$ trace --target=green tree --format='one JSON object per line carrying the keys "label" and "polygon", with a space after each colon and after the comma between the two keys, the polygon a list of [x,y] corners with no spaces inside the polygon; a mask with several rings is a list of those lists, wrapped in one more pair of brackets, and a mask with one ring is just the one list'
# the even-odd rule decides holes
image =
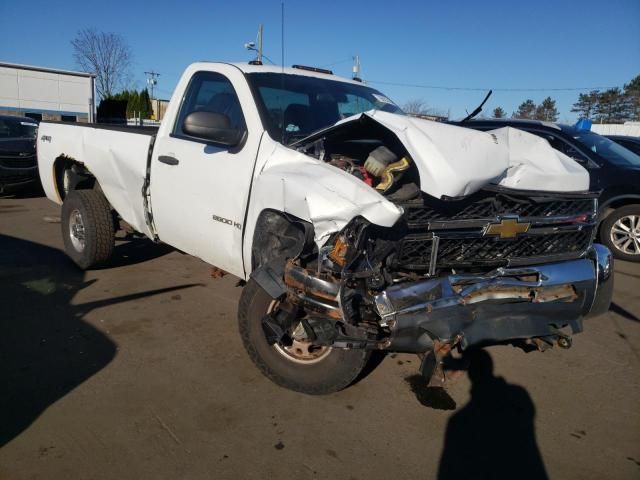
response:
{"label": "green tree", "polygon": [[150,118],[152,113],[152,107],[150,98],[148,90],[146,88],[140,92],[139,99],[140,117],[146,119]]}
{"label": "green tree", "polygon": [[626,119],[627,103],[623,92],[619,87],[615,87],[600,93],[597,106],[596,107],[594,120],[601,123],[621,123]]}
{"label": "green tree", "polygon": [[573,104],[571,112],[576,112],[580,118],[592,118],[595,113],[599,100],[600,96],[600,92],[598,90],[594,90],[588,93],[580,93],[577,102]]}
{"label": "green tree", "polygon": [[534,119],[536,111],[536,106],[532,99],[528,99],[519,106],[517,111],[512,113],[512,118],[525,119]]}
{"label": "green tree", "polygon": [[138,117],[140,114],[140,96],[138,91],[134,90],[129,92],[127,108],[127,112],[128,118]]}
{"label": "green tree", "polygon": [[535,118],[539,120],[554,122],[558,120],[559,113],[556,107],[556,102],[550,97],[548,97],[543,100],[541,104],[536,107],[535,112]]}
{"label": "green tree", "polygon": [[112,96],[108,97],[108,99],[120,102],[124,102],[126,105],[126,114],[127,118],[150,118],[152,113],[152,105],[148,91],[146,88],[140,91],[134,90],[124,90]]}
{"label": "green tree", "polygon": [[627,119],[636,121],[640,120],[640,75],[638,75],[628,83],[624,85],[624,90],[626,113]]}
{"label": "green tree", "polygon": [[506,117],[506,112],[501,108],[503,107],[497,106],[493,111],[493,118],[499,119],[502,118]]}

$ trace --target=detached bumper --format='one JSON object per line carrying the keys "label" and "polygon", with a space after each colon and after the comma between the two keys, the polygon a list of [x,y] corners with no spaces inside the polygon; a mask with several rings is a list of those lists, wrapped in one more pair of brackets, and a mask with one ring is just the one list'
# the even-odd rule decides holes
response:
{"label": "detached bumper", "polygon": [[520,268],[500,268],[487,275],[454,275],[408,284],[396,285],[376,296],[376,307],[384,325],[388,326],[392,333],[391,342],[387,348],[392,351],[424,352],[432,348],[435,340],[446,342],[458,338],[463,349],[475,344],[557,335],[559,329],[569,325],[574,333],[582,332],[582,319],[608,311],[613,289],[613,257],[606,247],[595,243],[584,259]]}

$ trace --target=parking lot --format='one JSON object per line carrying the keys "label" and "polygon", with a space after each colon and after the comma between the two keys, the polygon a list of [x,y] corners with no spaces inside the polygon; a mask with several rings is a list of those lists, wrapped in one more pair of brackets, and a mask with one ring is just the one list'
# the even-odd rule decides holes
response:
{"label": "parking lot", "polygon": [[507,345],[488,349],[495,365],[495,373],[508,383],[489,378],[470,395],[470,382],[465,374],[447,387],[448,394],[435,394],[414,378],[419,363],[414,355],[390,355],[355,385],[339,393],[322,397],[304,396],[275,386],[258,372],[243,350],[236,327],[236,308],[241,289],[235,277],[213,278],[209,265],[167,247],[142,240],[119,240],[114,267],[82,273],[63,254],[57,206],[37,195],[30,198],[1,198],[0,206],[0,479],[275,478],[438,478],[460,478],[449,472],[466,472],[466,478],[476,478],[483,465],[506,464],[515,479],[535,470],[556,479],[640,478],[640,265],[617,262],[614,302],[609,313],[585,321],[585,332],[574,337],[572,349],[527,353]]}

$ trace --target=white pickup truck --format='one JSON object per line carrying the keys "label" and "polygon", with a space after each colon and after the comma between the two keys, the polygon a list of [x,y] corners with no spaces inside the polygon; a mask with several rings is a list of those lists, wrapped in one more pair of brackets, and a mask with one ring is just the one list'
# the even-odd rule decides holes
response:
{"label": "white pickup truck", "polygon": [[418,353],[422,359],[421,372],[433,383],[443,381],[442,360],[447,354],[474,346],[510,342],[543,349],[553,345],[571,346],[571,334],[582,330],[582,318],[608,310],[613,286],[612,258],[607,248],[593,243],[597,196],[587,191],[589,176],[583,168],[539,138],[512,128],[481,132],[406,116],[390,99],[368,85],[307,67],[279,68],[253,64],[195,63],[188,67],[177,86],[159,129],[41,122],[38,136],[39,171],[47,197],[62,206],[62,230],[66,251],[81,269],[108,262],[114,248],[115,230],[124,224],[154,240],[166,243],[246,280],[239,304],[239,328],[246,350],[259,369],[276,384],[305,393],[320,394],[340,390],[354,381],[374,351]]}

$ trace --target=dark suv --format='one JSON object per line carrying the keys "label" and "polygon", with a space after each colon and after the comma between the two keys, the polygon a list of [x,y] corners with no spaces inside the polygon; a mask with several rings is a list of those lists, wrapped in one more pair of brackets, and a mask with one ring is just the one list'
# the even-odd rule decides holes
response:
{"label": "dark suv", "polygon": [[38,124],[36,120],[26,117],[0,115],[0,193],[19,188],[33,183],[39,180],[36,152],[36,139]]}
{"label": "dark suv", "polygon": [[615,142],[619,144],[637,154],[640,155],[640,137],[629,136],[621,135],[606,135],[606,137]]}
{"label": "dark suv", "polygon": [[640,156],[615,142],[590,130],[590,122],[581,121],[573,126],[533,120],[496,119],[494,120],[473,120],[465,122],[450,122],[458,125],[484,131],[510,126],[532,133],[547,139],[552,147],[564,153],[578,162],[590,172],[590,190],[601,191],[599,202],[599,237],[601,242],[608,246],[617,258],[640,263]]}

